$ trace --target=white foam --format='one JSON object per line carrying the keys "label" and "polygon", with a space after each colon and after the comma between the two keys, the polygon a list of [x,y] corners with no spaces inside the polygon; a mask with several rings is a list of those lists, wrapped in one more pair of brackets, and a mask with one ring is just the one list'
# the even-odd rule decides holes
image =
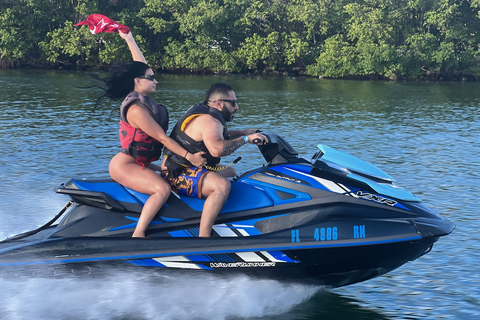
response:
{"label": "white foam", "polygon": [[70,278],[52,278],[0,279],[0,302],[0,318],[12,320],[21,319],[169,319],[217,319],[257,317],[282,314],[314,295],[321,287],[284,283],[272,280],[253,279],[246,276],[219,277],[203,273],[178,274],[170,273],[168,277],[159,272],[147,275],[136,272],[123,273],[118,271],[104,278],[94,278],[90,276]]}

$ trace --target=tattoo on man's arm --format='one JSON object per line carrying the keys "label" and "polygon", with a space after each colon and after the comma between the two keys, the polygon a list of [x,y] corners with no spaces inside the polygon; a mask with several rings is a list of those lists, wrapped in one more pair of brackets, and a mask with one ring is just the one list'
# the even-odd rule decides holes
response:
{"label": "tattoo on man's arm", "polygon": [[223,153],[222,151],[221,157],[229,155],[232,153],[240,147],[245,143],[243,139],[237,139],[235,140],[226,140],[224,144]]}

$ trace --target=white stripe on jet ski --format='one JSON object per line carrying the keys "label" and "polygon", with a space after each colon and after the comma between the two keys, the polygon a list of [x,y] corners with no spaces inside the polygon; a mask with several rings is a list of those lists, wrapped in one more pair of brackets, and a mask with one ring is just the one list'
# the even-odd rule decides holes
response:
{"label": "white stripe on jet ski", "polygon": [[165,266],[166,267],[172,268],[193,269],[202,269],[201,267],[194,263],[193,263],[187,258],[183,256],[175,256],[171,257],[165,257],[153,258],[155,261]]}
{"label": "white stripe on jet ski", "polygon": [[168,257],[160,257],[152,259],[160,263],[169,262],[188,262],[192,261],[183,256],[172,256]]}
{"label": "white stripe on jet ski", "polygon": [[347,191],[346,195],[351,196],[357,198],[359,197],[352,191],[348,188],[342,184],[338,183],[338,185],[345,189],[346,193]]}
{"label": "white stripe on jet ski", "polygon": [[179,195],[175,192],[172,190],[171,189],[171,193],[179,199],[181,199]]}
{"label": "white stripe on jet ski", "polygon": [[225,224],[219,224],[213,226],[213,230],[222,237],[238,237],[238,235],[229,227]]}
{"label": "white stripe on jet ski", "polygon": [[242,234],[242,235],[246,237],[250,236],[250,234],[248,232],[243,229],[235,229]]}
{"label": "white stripe on jet ski", "polygon": [[274,257],[269,253],[266,251],[261,251],[260,253],[263,255],[272,262],[286,262],[282,260],[279,260]]}
{"label": "white stripe on jet ski", "polygon": [[253,226],[249,225],[236,224],[232,224],[231,223],[232,227],[239,228],[254,228]]}
{"label": "white stripe on jet ski", "polygon": [[265,262],[265,260],[259,256],[254,252],[237,252],[236,254],[242,259],[246,262]]}
{"label": "white stripe on jet ski", "polygon": [[171,262],[160,262],[165,266],[170,268],[174,268],[191,269],[202,269],[201,267],[193,263],[172,262]]}
{"label": "white stripe on jet ski", "polygon": [[321,178],[317,177],[298,171],[288,168],[284,168],[289,170],[305,176],[307,176],[314,179],[327,188],[332,191],[338,193],[344,193],[344,190],[341,188],[335,183],[331,181]]}

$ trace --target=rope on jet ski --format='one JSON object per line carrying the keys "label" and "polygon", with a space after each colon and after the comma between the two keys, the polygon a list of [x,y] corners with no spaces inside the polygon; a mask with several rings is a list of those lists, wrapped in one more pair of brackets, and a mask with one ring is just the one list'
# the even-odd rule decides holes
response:
{"label": "rope on jet ski", "polygon": [[56,216],[44,225],[34,230],[30,231],[8,238],[4,240],[0,241],[0,243],[4,243],[17,240],[22,239],[35,234],[49,227],[59,218],[73,205],[73,201],[70,200]]}
{"label": "rope on jet ski", "polygon": [[[242,157],[248,146],[248,143],[246,143],[244,148],[242,152],[239,157],[238,157],[234,160],[228,165],[218,165],[218,164],[213,167],[211,166],[205,166],[206,169],[213,171],[217,171],[224,170],[233,165],[237,164],[242,158]],[[261,142],[262,141],[258,138],[256,138],[252,140],[253,144],[257,144]]]}

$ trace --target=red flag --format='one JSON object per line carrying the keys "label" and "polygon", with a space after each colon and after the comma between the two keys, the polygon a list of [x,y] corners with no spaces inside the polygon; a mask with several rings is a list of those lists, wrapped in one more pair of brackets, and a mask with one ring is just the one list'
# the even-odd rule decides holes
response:
{"label": "red flag", "polygon": [[117,23],[111,19],[103,15],[99,14],[92,14],[88,16],[86,21],[82,21],[74,26],[88,25],[90,30],[94,34],[104,32],[112,33],[119,30],[123,33],[127,33],[131,30],[128,27]]}

